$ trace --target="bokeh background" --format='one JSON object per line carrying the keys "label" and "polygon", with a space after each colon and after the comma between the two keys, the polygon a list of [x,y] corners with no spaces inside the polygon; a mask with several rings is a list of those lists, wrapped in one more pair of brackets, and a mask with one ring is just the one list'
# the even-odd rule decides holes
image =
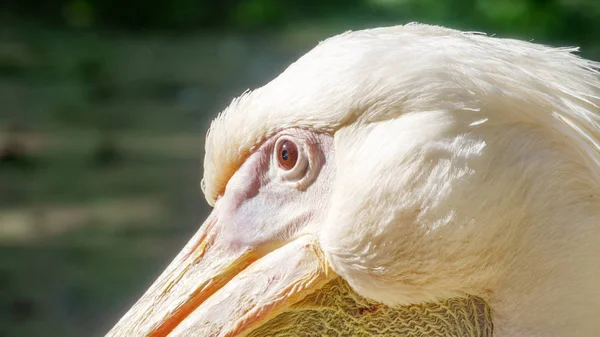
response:
{"label": "bokeh background", "polygon": [[584,57],[600,60],[600,0],[290,0],[5,0],[0,3],[0,337],[75,336],[102,336],[144,291],[198,227],[208,210],[199,187],[204,137],[209,121],[235,97],[245,90],[265,83],[323,38],[347,30],[417,21],[562,46],[580,46]]}

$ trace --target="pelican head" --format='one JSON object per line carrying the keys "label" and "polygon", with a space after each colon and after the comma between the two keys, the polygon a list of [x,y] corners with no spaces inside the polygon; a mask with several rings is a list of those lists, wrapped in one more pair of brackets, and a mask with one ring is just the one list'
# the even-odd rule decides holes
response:
{"label": "pelican head", "polygon": [[[485,307],[483,321],[475,314],[463,323],[438,319],[431,324],[459,325],[493,327],[494,336],[596,336],[600,330],[600,79],[597,64],[573,55],[574,49],[562,49],[424,25],[408,25],[344,33],[322,42],[267,85],[238,97],[214,120],[207,136],[202,189],[213,210],[198,232],[152,286],[107,336],[276,336],[274,322],[310,298],[314,311],[326,303],[331,311],[321,317],[335,331],[337,316],[347,315],[354,304],[344,302],[349,293],[372,304],[355,313],[357,325],[339,335],[393,332],[395,325],[432,313],[426,309],[375,326],[370,319],[380,307],[402,311],[436,302],[454,318],[462,309],[451,301],[463,298]],[[304,324],[300,335],[323,335],[311,323]],[[420,336],[432,331],[424,329],[414,334]]]}

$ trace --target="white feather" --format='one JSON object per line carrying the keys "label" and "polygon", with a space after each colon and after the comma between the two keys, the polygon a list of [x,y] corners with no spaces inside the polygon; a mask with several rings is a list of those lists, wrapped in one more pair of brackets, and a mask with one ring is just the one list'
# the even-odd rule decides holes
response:
{"label": "white feather", "polygon": [[282,129],[297,127],[335,134],[336,180],[328,218],[320,230],[321,245],[334,271],[343,276],[359,294],[389,304],[409,304],[466,294],[484,297],[492,306],[496,336],[596,336],[600,330],[600,170],[600,81],[599,64],[574,56],[575,48],[553,48],[521,41],[502,39],[430,26],[415,24],[345,33],[322,42],[267,85],[235,100],[213,123],[207,138],[203,190],[212,204],[245,158],[264,140]]}

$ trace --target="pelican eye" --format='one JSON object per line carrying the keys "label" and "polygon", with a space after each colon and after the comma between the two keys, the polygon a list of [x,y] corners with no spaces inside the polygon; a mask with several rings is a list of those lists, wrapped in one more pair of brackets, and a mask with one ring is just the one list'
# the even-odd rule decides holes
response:
{"label": "pelican eye", "polygon": [[280,167],[285,170],[288,171],[295,167],[298,160],[298,149],[297,145],[293,142],[289,140],[285,140],[278,144],[277,151],[277,160]]}

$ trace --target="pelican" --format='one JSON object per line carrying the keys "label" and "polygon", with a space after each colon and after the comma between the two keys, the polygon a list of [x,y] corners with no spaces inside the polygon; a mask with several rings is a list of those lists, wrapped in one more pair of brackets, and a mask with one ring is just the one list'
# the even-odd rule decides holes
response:
{"label": "pelican", "polygon": [[206,139],[202,189],[213,210],[199,230],[158,279],[107,335],[111,337],[216,336],[599,336],[600,323],[600,64],[575,56],[575,48],[558,48],[419,24],[349,32],[324,40],[266,85],[234,100],[212,123]]}

